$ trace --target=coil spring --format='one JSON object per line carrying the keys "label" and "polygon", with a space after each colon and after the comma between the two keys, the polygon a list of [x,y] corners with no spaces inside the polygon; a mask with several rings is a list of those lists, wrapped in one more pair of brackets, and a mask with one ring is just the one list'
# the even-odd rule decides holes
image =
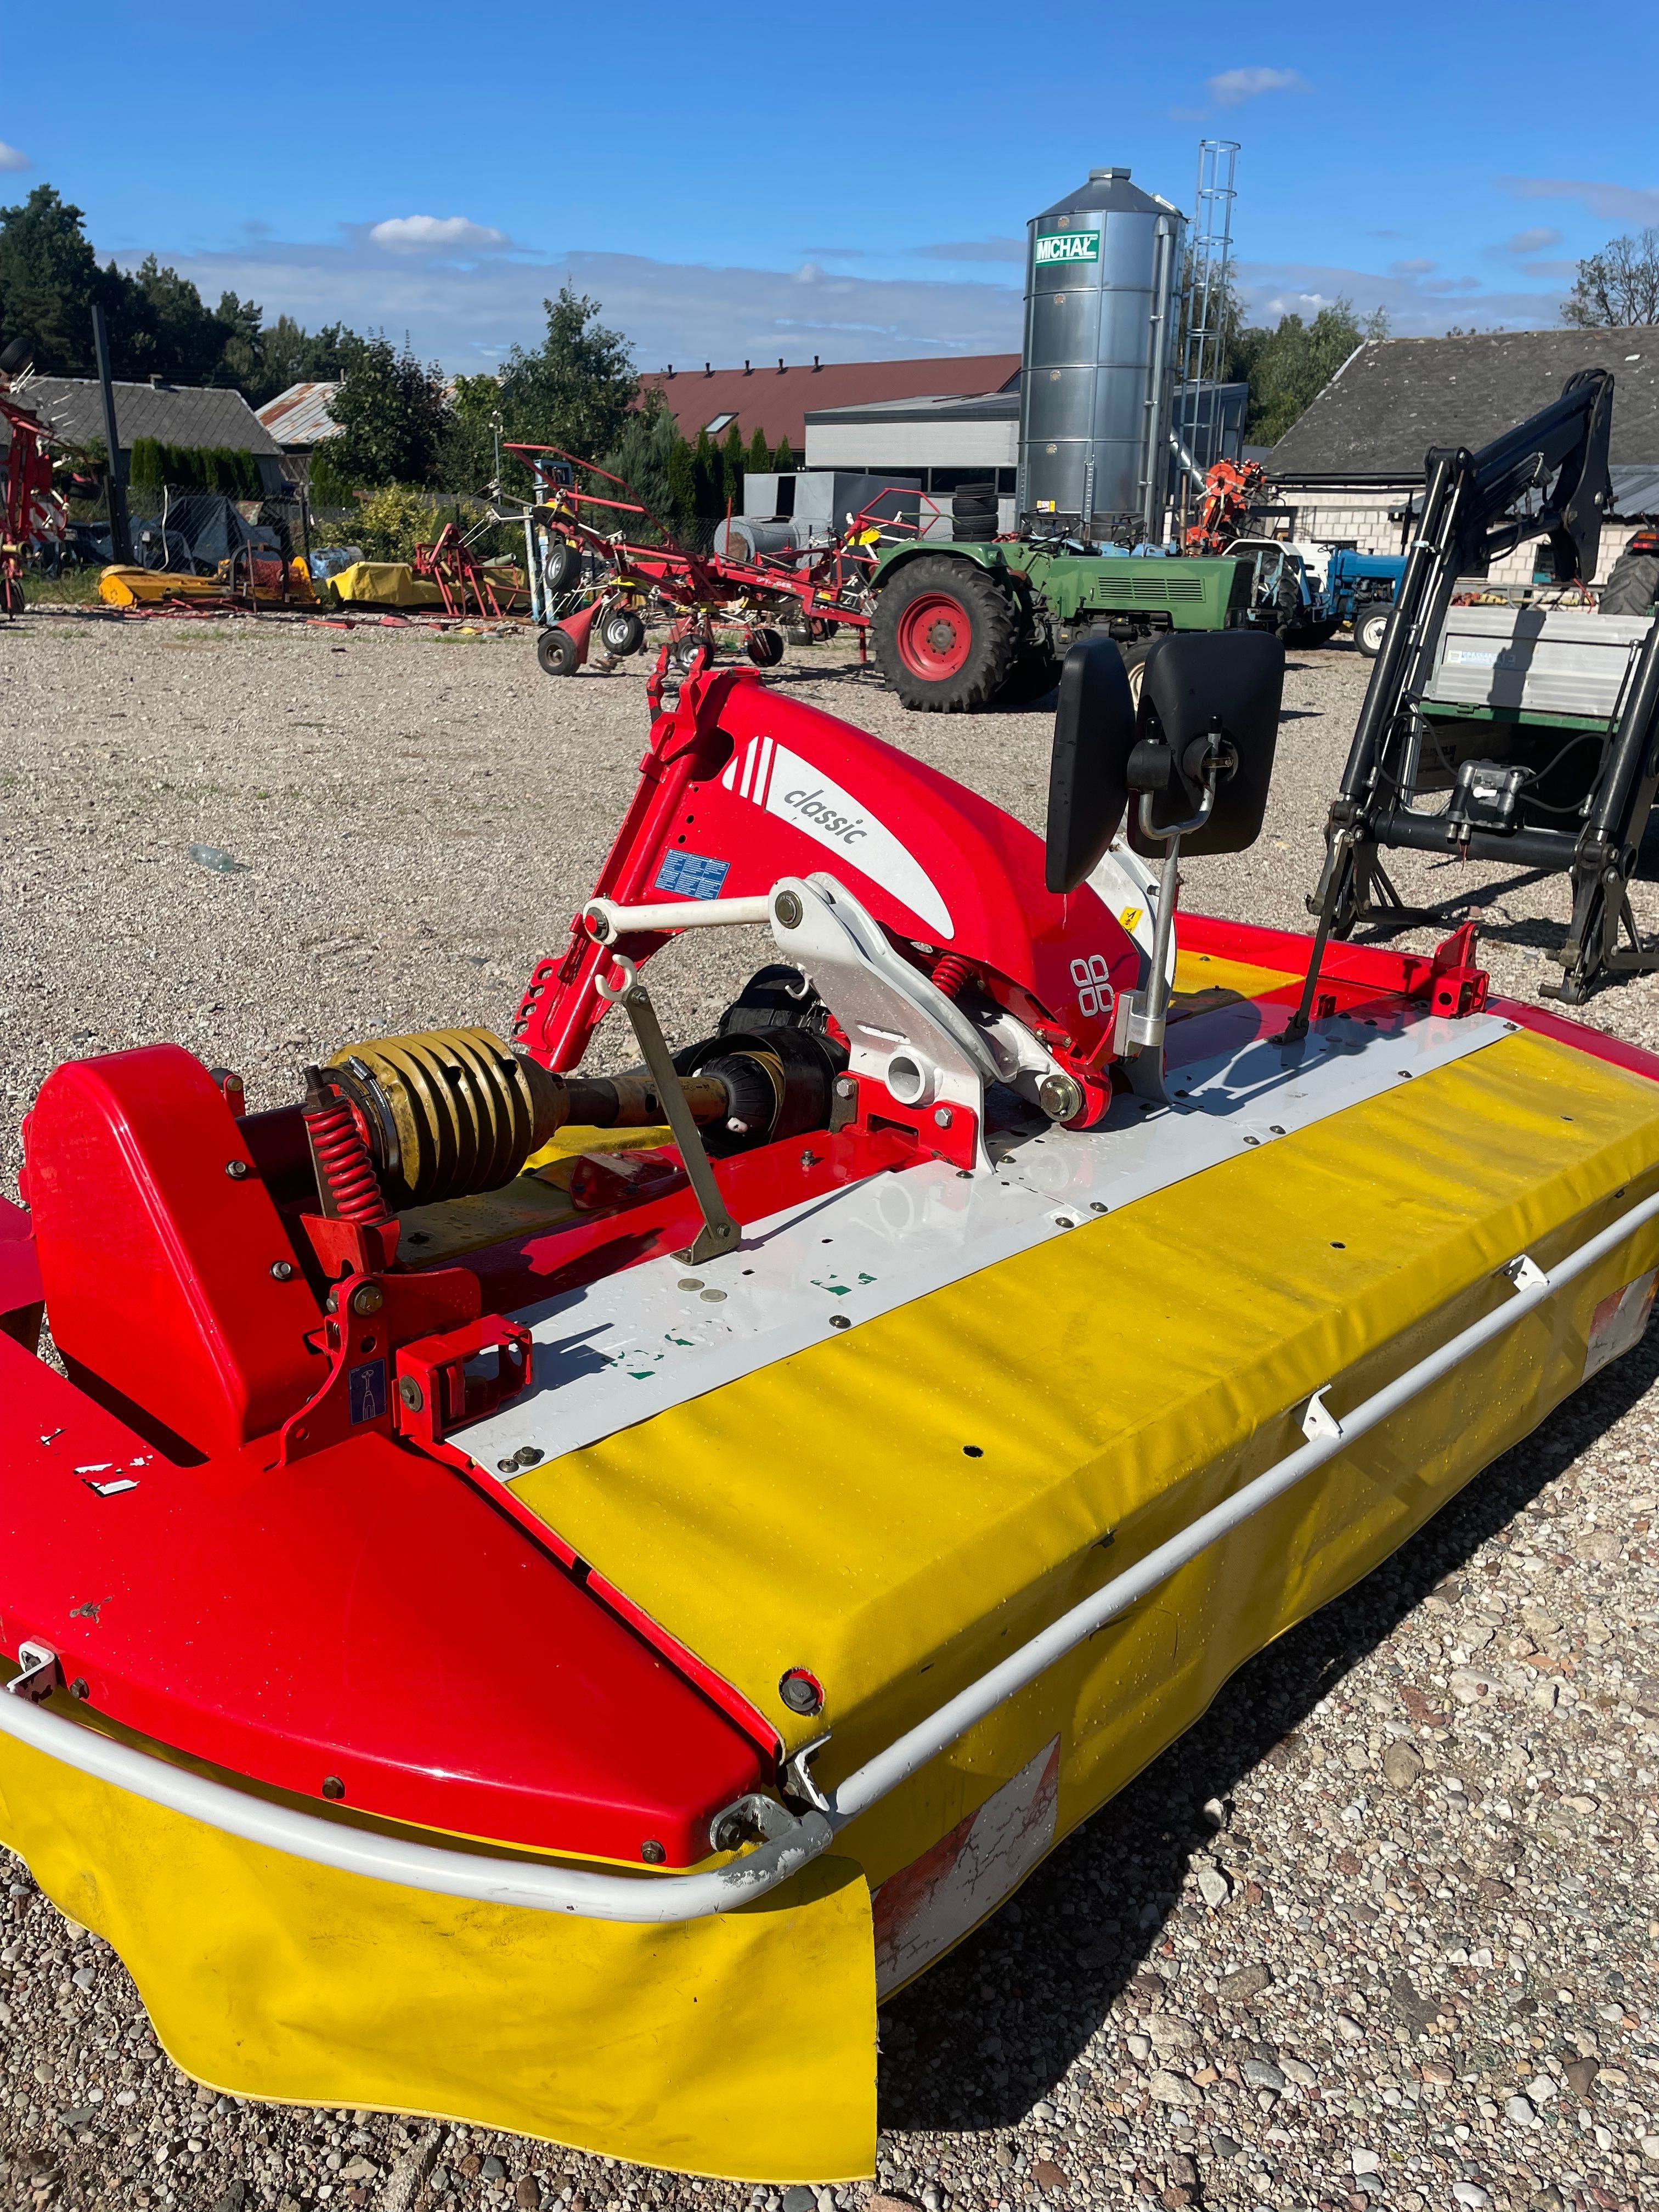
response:
{"label": "coil spring", "polygon": [[958,955],[945,955],[935,963],[931,978],[937,988],[948,999],[956,1000],[975,972],[973,964]]}
{"label": "coil spring", "polygon": [[317,1165],[341,1218],[361,1225],[385,1219],[385,1204],[368,1152],[348,1103],[337,1093],[326,1095],[322,1103],[306,1107],[305,1116]]}

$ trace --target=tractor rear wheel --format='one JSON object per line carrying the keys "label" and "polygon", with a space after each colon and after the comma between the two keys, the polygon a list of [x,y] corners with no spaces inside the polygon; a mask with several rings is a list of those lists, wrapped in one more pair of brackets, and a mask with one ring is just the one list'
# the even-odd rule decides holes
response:
{"label": "tractor rear wheel", "polygon": [[1601,613],[1638,617],[1650,615],[1659,597],[1659,556],[1626,552],[1615,562],[1598,603]]}
{"label": "tractor rear wheel", "polygon": [[1131,701],[1137,711],[1139,706],[1145,674],[1145,664],[1153,647],[1160,641],[1158,635],[1138,638],[1120,646],[1127,672]]}
{"label": "tractor rear wheel", "polygon": [[872,626],[878,663],[906,708],[951,712],[969,711],[985,706],[1005,684],[1013,665],[1016,650],[1016,611],[1004,586],[985,570],[962,556],[924,556],[907,564],[878,593]]}

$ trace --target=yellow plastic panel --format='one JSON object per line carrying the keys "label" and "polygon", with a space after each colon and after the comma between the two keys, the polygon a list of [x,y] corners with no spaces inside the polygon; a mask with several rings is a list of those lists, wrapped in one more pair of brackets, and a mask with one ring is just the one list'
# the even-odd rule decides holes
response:
{"label": "yellow plastic panel", "polygon": [[134,1975],[160,2039],[187,2073],[232,2094],[333,2106],[357,2105],[462,2118],[619,2158],[730,2179],[818,2181],[862,2177],[872,2171],[875,2125],[875,1992],[868,1890],[858,1870],[839,1858],[820,1861],[773,1899],[726,1917],[670,1928],[634,1927],[455,1900],[339,1873],[208,1829],[68,1768],[9,1738],[0,1740],[0,1829],[59,1906],[113,1944]]}
{"label": "yellow plastic panel", "polygon": [[[1326,1382],[1339,1413],[1508,1295],[1495,1271],[1524,1249],[1546,1267],[1644,1194],[1659,1165],[1659,1088],[1524,1032],[1283,1141],[1270,1145],[519,1479],[515,1492],[635,1601],[748,1693],[793,1745],[830,1727],[819,1771],[837,1779],[1081,1597],[1300,1443],[1299,1407]],[[1374,1565],[1449,1496],[1577,1383],[1595,1303],[1659,1257],[1651,1230],[1160,1593],[1174,1635],[1140,1615],[1098,1639],[846,1834],[876,1883],[1012,1777],[1060,1726],[1062,1833],[1187,1724],[1243,1659]],[[829,1692],[823,1722],[790,1716],[776,1695],[783,1671],[809,1667]]]}

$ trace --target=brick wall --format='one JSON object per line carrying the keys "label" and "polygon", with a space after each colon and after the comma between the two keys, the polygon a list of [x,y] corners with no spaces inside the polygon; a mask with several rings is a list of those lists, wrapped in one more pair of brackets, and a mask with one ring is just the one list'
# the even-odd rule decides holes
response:
{"label": "brick wall", "polygon": [[[1401,491],[1382,494],[1339,488],[1302,490],[1293,486],[1281,486],[1273,493],[1276,503],[1297,508],[1296,536],[1304,538],[1355,543],[1362,552],[1396,555],[1401,550],[1402,524],[1389,520],[1389,509],[1402,507],[1409,495]],[[1603,582],[1637,526],[1621,521],[1604,525],[1593,581]],[[1493,564],[1490,576],[1494,582],[1522,582],[1530,580],[1537,541],[1529,541]]]}

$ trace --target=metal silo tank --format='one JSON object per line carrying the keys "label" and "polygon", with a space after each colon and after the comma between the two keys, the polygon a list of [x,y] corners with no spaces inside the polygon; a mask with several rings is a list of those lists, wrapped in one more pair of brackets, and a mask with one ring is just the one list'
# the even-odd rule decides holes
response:
{"label": "metal silo tank", "polygon": [[1018,510],[1023,526],[1096,538],[1131,532],[1151,538],[1161,535],[1168,477],[1167,459],[1184,218],[1170,203],[1133,186],[1127,168],[1091,170],[1087,184],[1030,222],[1021,404]]}

